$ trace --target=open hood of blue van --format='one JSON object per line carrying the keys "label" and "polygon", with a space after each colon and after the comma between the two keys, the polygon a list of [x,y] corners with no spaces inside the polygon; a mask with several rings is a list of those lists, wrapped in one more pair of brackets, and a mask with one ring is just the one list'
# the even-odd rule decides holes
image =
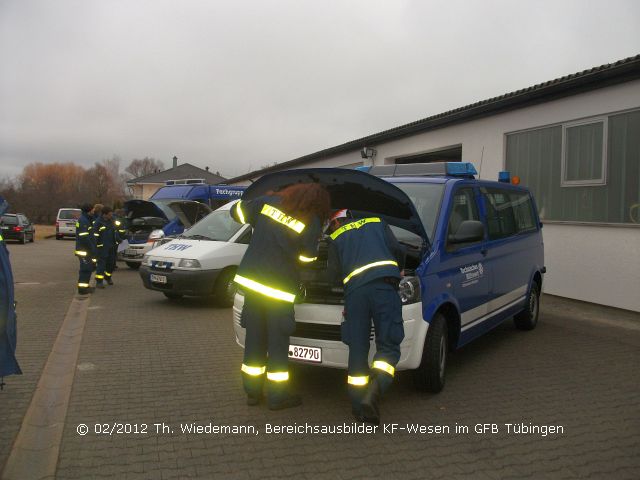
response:
{"label": "open hood of blue van", "polygon": [[333,209],[339,209],[348,208],[359,216],[372,214],[381,217],[388,223],[416,234],[427,240],[428,236],[413,203],[401,189],[382,179],[362,171],[336,168],[313,168],[307,169],[289,170],[268,174],[260,178],[247,188],[243,195],[243,199],[253,199],[271,192],[276,192],[290,185],[300,183],[318,183],[326,187],[330,194]]}

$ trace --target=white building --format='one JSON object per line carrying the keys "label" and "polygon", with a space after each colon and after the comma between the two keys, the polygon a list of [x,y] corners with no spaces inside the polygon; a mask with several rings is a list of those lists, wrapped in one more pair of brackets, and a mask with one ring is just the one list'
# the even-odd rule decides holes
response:
{"label": "white building", "polygon": [[551,294],[640,312],[640,55],[614,63],[598,67],[483,101],[365,137],[228,180],[229,184],[244,185],[266,173],[293,168],[324,167],[352,167],[360,165],[440,161],[444,160],[472,162],[483,179],[497,179],[499,170],[508,170],[533,191],[543,223],[547,272],[544,289]]}

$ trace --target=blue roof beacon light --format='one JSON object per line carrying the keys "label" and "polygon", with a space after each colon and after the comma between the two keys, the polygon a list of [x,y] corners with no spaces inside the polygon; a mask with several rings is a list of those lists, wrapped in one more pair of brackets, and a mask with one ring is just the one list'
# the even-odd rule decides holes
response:
{"label": "blue roof beacon light", "polygon": [[508,171],[500,171],[498,177],[498,181],[500,182],[507,183],[511,183],[510,174],[510,172]]}
{"label": "blue roof beacon light", "polygon": [[367,173],[370,171],[371,167],[372,166],[358,166],[353,169],[355,170],[362,171]]}
{"label": "blue roof beacon light", "polygon": [[465,176],[472,175],[477,175],[477,172],[473,164],[469,162],[446,162],[446,171],[447,175],[458,176],[458,175]]}

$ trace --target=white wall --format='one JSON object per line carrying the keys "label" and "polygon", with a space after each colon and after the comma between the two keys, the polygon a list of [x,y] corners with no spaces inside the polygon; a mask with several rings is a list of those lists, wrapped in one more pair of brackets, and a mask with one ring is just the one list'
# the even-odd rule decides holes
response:
{"label": "white wall", "polygon": [[[551,125],[599,115],[619,112],[640,107],[640,79],[631,82],[604,88],[448,127],[438,129],[377,145],[366,145],[378,149],[374,164],[394,163],[397,157],[419,154],[462,144],[462,161],[473,163],[483,179],[497,179],[498,172],[504,169],[506,134],[515,131]],[[546,224],[543,230],[548,271],[545,288],[546,293],[632,310],[640,311],[640,228]],[[297,168],[341,166],[361,161],[359,150],[311,162]]]}
{"label": "white wall", "polygon": [[543,235],[545,243],[545,263],[547,267],[544,291],[556,295],[640,312],[640,228],[572,225],[544,224]]}

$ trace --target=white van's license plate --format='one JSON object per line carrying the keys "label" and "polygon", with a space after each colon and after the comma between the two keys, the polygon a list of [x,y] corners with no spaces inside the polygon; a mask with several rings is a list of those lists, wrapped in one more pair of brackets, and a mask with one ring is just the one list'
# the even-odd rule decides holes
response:
{"label": "white van's license plate", "polygon": [[290,359],[301,360],[310,362],[321,363],[322,361],[322,349],[317,347],[311,347],[294,345],[290,345],[289,348],[288,356]]}
{"label": "white van's license plate", "polygon": [[167,277],[163,275],[150,274],[150,278],[151,282],[158,283],[166,284],[167,282]]}

